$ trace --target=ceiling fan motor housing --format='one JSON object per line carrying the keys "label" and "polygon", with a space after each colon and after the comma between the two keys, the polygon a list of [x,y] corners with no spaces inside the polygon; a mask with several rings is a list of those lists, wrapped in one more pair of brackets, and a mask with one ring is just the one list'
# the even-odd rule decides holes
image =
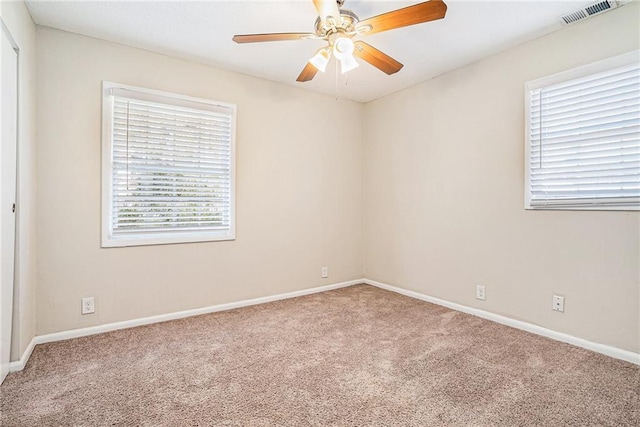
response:
{"label": "ceiling fan motor housing", "polygon": [[348,9],[340,9],[341,21],[340,25],[336,25],[336,23],[323,21],[320,17],[317,18],[315,24],[315,32],[318,37],[322,38],[326,38],[334,33],[340,32],[343,33],[353,33],[356,29],[356,25],[359,21],[358,16],[352,11]]}

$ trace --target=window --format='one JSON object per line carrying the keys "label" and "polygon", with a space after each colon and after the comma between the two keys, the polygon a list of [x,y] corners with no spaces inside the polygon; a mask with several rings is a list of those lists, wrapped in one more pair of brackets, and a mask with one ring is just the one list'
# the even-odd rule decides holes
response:
{"label": "window", "polygon": [[639,210],[640,204],[640,51],[630,53],[526,83],[527,132],[525,194],[525,209],[570,209]]}
{"label": "window", "polygon": [[108,247],[224,240],[233,240],[235,236],[234,216],[235,106],[212,101],[104,82],[103,93],[102,247]]}

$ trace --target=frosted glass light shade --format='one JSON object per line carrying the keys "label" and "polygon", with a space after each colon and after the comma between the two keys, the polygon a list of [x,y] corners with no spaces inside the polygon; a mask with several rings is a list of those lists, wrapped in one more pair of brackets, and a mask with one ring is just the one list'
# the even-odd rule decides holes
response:
{"label": "frosted glass light shade", "polygon": [[345,73],[358,67],[359,63],[357,62],[353,56],[348,56],[341,59],[341,73]]}
{"label": "frosted glass light shade", "polygon": [[335,57],[340,60],[346,56],[352,56],[354,48],[353,40],[345,37],[341,37],[334,41],[333,50]]}
{"label": "frosted glass light shade", "polygon": [[325,72],[328,63],[330,58],[330,53],[329,49],[325,48],[320,48],[316,53],[309,61],[315,68],[322,72]]}
{"label": "frosted glass light shade", "polygon": [[341,37],[334,42],[333,49],[334,56],[341,62],[341,71],[343,74],[359,66],[353,55],[354,47],[353,41],[349,38]]}

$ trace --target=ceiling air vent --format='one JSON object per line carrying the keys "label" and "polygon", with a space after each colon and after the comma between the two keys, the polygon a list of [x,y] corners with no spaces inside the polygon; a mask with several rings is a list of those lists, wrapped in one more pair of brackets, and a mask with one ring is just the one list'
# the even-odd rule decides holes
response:
{"label": "ceiling air vent", "polygon": [[603,0],[605,1],[600,1],[578,10],[572,12],[562,16],[558,19],[565,25],[568,25],[585,19],[590,17],[607,11],[618,7],[618,3],[614,0]]}

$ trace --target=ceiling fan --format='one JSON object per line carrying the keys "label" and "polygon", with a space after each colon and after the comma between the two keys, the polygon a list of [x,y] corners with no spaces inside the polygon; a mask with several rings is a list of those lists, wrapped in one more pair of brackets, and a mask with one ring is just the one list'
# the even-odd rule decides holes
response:
{"label": "ceiling fan", "polygon": [[341,9],[345,0],[312,0],[319,15],[315,23],[315,33],[276,33],[235,35],[232,40],[238,43],[247,43],[311,39],[324,40],[328,43],[325,47],[320,48],[309,61],[297,78],[298,83],[312,80],[318,71],[324,72],[332,54],[340,62],[342,74],[359,66],[353,55],[365,61],[389,75],[396,73],[402,68],[402,64],[374,47],[360,40],[352,40],[356,37],[441,19],[445,17],[447,6],[442,0],[432,0],[382,14],[360,21],[357,15],[349,9]]}

